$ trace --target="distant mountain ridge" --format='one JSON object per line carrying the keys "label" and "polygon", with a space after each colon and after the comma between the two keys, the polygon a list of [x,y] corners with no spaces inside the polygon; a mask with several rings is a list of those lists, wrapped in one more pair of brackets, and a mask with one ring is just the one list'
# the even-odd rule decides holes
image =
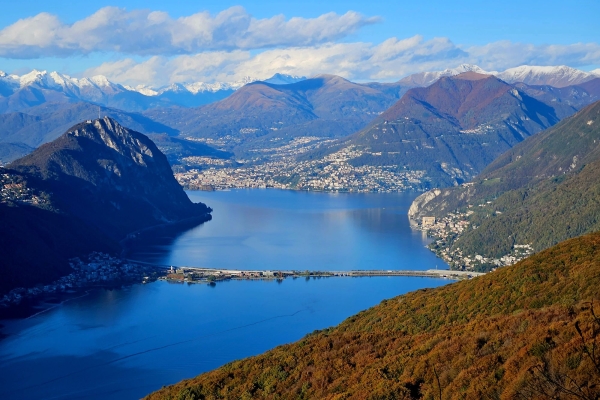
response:
{"label": "distant mountain ridge", "polygon": [[276,138],[288,139],[302,136],[341,137],[350,134],[363,127],[397,100],[401,89],[393,90],[354,83],[335,75],[321,75],[289,84],[274,84],[258,81],[246,85],[224,100],[196,108],[187,109],[149,110],[143,115],[180,131],[183,136],[210,138],[216,140],[226,140],[230,150],[251,142],[253,146],[269,146],[270,140]]}
{"label": "distant mountain ridge", "polygon": [[[193,107],[214,102],[225,98],[241,87],[258,80],[247,76],[240,81],[207,83],[206,82],[174,83],[163,87],[155,88],[144,85],[139,85],[135,87],[113,83],[104,76],[100,75],[78,79],[55,71],[51,72],[34,70],[21,76],[0,71],[0,112],[22,111],[31,106],[42,104],[48,101],[55,102],[71,102],[84,101],[96,103],[101,105],[120,108],[126,111],[142,111],[150,108],[174,106]],[[306,78],[282,74],[275,75],[265,81],[276,84],[295,83]]]}
{"label": "distant mountain ridge", "polygon": [[493,76],[470,71],[459,75],[443,77],[428,87],[410,89],[391,107],[366,128],[346,138],[339,144],[328,149],[324,148],[319,149],[309,156],[315,158],[340,150],[341,147],[361,154],[350,161],[353,166],[378,165],[385,166],[393,165],[413,171],[425,171],[424,180],[419,188],[456,185],[468,180],[477,174],[496,157],[525,138],[560,121],[552,107],[531,97]]}
{"label": "distant mountain ridge", "polygon": [[273,84],[279,84],[277,85],[286,84],[290,84],[299,82],[307,79],[307,77],[305,76],[288,75],[286,74],[276,73],[276,74],[271,77],[271,78],[264,80],[263,81],[263,82]]}
{"label": "distant mountain ridge", "polygon": [[[79,79],[57,72],[33,70],[21,76],[0,71],[0,112],[21,111],[31,106],[51,102],[65,102],[88,101],[106,106],[120,108],[126,111],[143,111],[151,108],[172,106],[195,107],[224,99],[243,86],[258,80],[248,76],[238,81],[209,83],[203,82],[180,82],[157,88],[146,85],[139,85],[135,87],[114,83],[101,75]],[[440,78],[446,76],[451,76],[470,71],[485,74],[492,74],[509,83],[523,82],[529,85],[549,85],[557,88],[580,84],[600,76],[600,70],[586,72],[565,66],[522,66],[508,69],[502,72],[487,71],[475,65],[463,64],[456,67],[441,71],[423,72],[410,75],[398,81],[395,85],[408,88],[428,86]],[[296,83],[308,79],[304,77],[277,73],[263,82],[280,85]],[[373,86],[390,84],[373,82],[365,84]]]}
{"label": "distant mountain ridge", "polygon": [[546,85],[561,88],[568,86],[581,84],[596,78],[600,78],[600,70],[596,70],[588,72],[583,71],[567,66],[533,66],[525,65],[507,69],[501,72],[495,71],[487,71],[476,65],[468,64],[462,64],[455,68],[451,68],[440,71],[423,72],[410,75],[400,80],[399,83],[411,87],[422,87],[430,85],[442,77],[459,75],[465,72],[475,72],[477,73],[496,76],[506,82],[511,84],[520,82],[529,85]]}
{"label": "distant mountain ridge", "polygon": [[589,73],[566,66],[532,66],[525,65],[508,69],[496,75],[501,79],[510,83],[522,82],[531,85],[547,85],[560,88],[568,86],[580,84],[600,76],[592,72]]}
{"label": "distant mountain ridge", "polygon": [[454,76],[467,72],[474,72],[482,74],[493,74],[496,72],[489,72],[475,65],[467,64],[462,64],[455,68],[449,68],[442,71],[438,71],[424,72],[413,74],[401,79],[399,83],[403,84],[410,87],[426,87],[443,77]]}
{"label": "distant mountain ridge", "polygon": [[[244,158],[252,151],[283,143],[296,137],[309,136],[327,138],[345,137],[362,129],[397,100],[411,87],[422,87],[444,76],[454,76],[462,72],[486,72],[477,66],[465,64],[455,68],[437,72],[417,74],[394,83],[373,82],[358,84],[333,75],[322,75],[308,79],[296,76],[277,74],[263,82],[247,78],[237,83],[213,83],[173,84],[164,88],[155,89],[143,86],[134,89],[113,83],[101,76],[77,79],[54,72],[36,71],[21,76],[0,74],[0,162],[7,162],[22,154],[29,147],[34,147],[53,139],[74,123],[83,119],[95,118],[94,108],[143,133],[177,135],[217,140],[219,146],[230,151],[236,148]],[[525,70],[541,72],[548,79],[553,71],[561,74],[558,78],[572,82],[592,77],[584,82],[564,87],[518,83],[516,89],[551,106],[559,119],[572,114],[582,107],[600,98],[600,78],[593,78],[592,74],[564,67],[519,67],[517,76],[522,77]],[[142,111],[144,115],[135,114]]]}

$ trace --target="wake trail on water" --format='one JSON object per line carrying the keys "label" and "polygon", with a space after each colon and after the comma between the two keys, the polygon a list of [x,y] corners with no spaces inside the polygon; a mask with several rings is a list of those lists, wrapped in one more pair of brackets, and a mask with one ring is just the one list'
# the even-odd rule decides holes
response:
{"label": "wake trail on water", "polygon": [[64,304],[71,301],[79,299],[85,297],[89,295],[89,291],[86,291],[83,295],[69,299],[63,301],[59,303],[54,306],[47,308],[28,317],[24,319],[26,320],[31,319],[39,315],[43,314],[63,305]]}
{"label": "wake trail on water", "polygon": [[[20,391],[34,388],[49,384],[69,377],[78,374],[116,363],[128,359],[168,348],[195,341],[209,337],[226,333],[250,327],[281,318],[293,317],[301,312],[306,310],[306,307],[289,314],[284,314],[264,319],[243,325],[195,337],[144,350],[117,358],[112,360],[75,371],[43,382],[17,389],[12,390],[8,392],[0,393],[5,395]],[[147,338],[136,341],[146,340]],[[118,345],[112,347],[118,347]]]}

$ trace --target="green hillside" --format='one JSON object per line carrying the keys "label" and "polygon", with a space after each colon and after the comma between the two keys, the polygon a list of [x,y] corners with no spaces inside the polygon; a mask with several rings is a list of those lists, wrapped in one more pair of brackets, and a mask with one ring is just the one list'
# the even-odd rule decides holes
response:
{"label": "green hillside", "polygon": [[361,399],[517,399],[568,398],[599,399],[600,393],[600,232],[567,241],[517,264],[469,281],[465,281],[430,290],[422,290],[384,301],[379,305],[349,318],[337,327],[314,332],[298,342],[278,347],[262,355],[230,363],[216,370],[162,389],[147,398],[152,399]]}
{"label": "green hillside", "polygon": [[531,244],[535,251],[540,251],[561,241],[600,229],[600,125],[600,102],[596,102],[551,128],[529,138],[499,157],[472,183],[454,188],[439,190],[417,199],[410,213],[412,219],[418,221],[421,216],[430,215],[442,218],[450,212],[470,210],[471,214],[467,219],[473,229],[467,229],[456,240],[446,244],[452,250],[460,249],[466,255],[479,255],[496,258],[510,253],[515,244]]}

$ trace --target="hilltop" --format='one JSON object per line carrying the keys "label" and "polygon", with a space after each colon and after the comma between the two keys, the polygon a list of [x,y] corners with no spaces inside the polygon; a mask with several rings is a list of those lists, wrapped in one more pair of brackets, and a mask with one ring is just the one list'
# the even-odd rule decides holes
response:
{"label": "hilltop", "polygon": [[295,343],[278,347],[262,355],[227,364],[216,370],[162,389],[151,395],[147,399],[208,399],[231,398],[292,399],[334,399],[501,398],[598,398],[600,394],[600,309],[598,288],[600,284],[600,234],[596,233],[565,242],[517,264],[477,278],[433,289],[422,290],[384,301],[379,305],[349,318],[337,327],[314,332]]}

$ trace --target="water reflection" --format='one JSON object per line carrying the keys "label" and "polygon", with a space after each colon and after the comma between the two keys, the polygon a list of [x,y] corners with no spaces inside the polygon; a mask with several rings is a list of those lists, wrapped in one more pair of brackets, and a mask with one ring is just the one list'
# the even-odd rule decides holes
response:
{"label": "water reflection", "polygon": [[225,192],[187,192],[193,201],[203,201],[213,208],[213,220],[186,232],[165,245],[151,245],[137,251],[132,258],[169,265],[206,267],[229,269],[314,269],[329,270],[352,269],[428,269],[441,262],[424,246],[429,240],[410,229],[406,212],[416,194],[339,194],[315,193],[269,190],[236,190]]}

